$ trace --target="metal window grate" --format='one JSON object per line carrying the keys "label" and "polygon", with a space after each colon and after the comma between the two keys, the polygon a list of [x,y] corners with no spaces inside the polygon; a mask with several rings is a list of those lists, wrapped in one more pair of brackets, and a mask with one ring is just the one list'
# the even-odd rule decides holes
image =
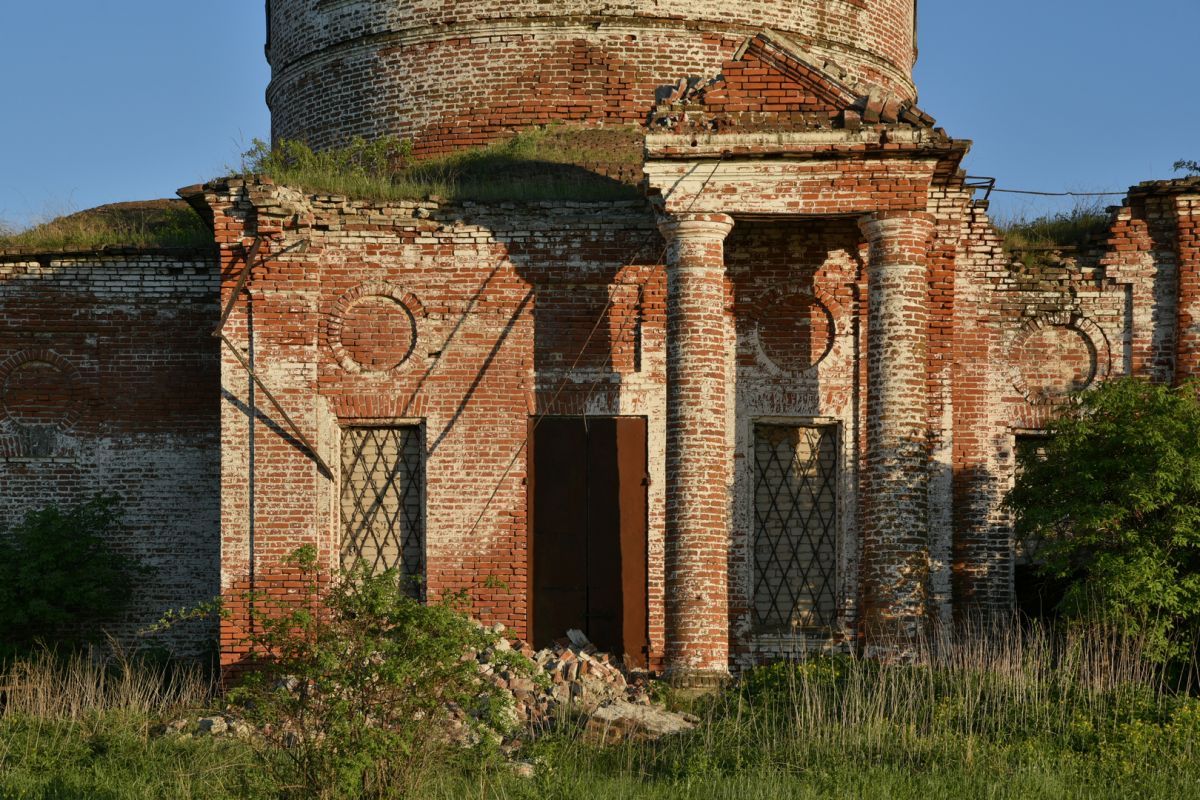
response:
{"label": "metal window grate", "polygon": [[813,426],[755,424],[755,527],[754,550],[755,578],[753,602],[756,631],[782,633],[830,628],[836,622],[837,572],[837,454],[836,429],[833,425]]}
{"label": "metal window grate", "polygon": [[343,567],[349,569],[362,561],[373,574],[396,568],[409,594],[422,600],[425,565],[425,538],[423,510],[424,466],[422,439],[419,426],[397,427],[356,427],[343,429],[342,444],[341,513],[343,528],[341,559]]}

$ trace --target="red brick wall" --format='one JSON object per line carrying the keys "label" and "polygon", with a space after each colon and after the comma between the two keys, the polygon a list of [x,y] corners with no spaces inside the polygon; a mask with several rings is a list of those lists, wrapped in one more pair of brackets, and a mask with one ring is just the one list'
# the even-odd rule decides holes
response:
{"label": "red brick wall", "polygon": [[[113,544],[153,568],[148,577],[139,581],[135,604],[113,632],[132,641],[136,631],[157,620],[165,610],[211,599],[218,592],[218,357],[211,331],[218,315],[215,262],[208,253],[132,252],[100,254],[0,254],[0,531],[28,512],[48,504],[71,505],[100,492],[116,492],[124,498],[125,516]],[[210,631],[184,627],[163,637],[183,652],[199,653],[209,645]]]}
{"label": "red brick wall", "polygon": [[[662,248],[650,214],[640,204],[536,205],[526,209],[395,204],[383,209],[366,204],[312,203],[282,189],[283,209],[271,216],[261,206],[275,188],[255,189],[259,211],[253,215],[238,189],[212,193],[223,248],[224,290],[227,295],[241,266],[242,235],[267,232],[271,237],[260,252],[268,260],[252,274],[249,303],[242,297],[226,329],[230,340],[245,348],[253,331],[254,368],[336,472],[329,481],[281,427],[281,419],[258,391],[254,399],[261,413],[250,430],[246,413],[251,387],[232,355],[223,362],[223,386],[232,398],[223,409],[223,586],[239,586],[251,569],[251,537],[255,570],[268,575],[271,565],[301,544],[317,543],[327,561],[338,551],[338,426],[394,422],[422,423],[426,454],[427,589],[431,599],[462,590],[470,594],[479,617],[526,632],[526,439],[531,416],[540,413],[638,415],[650,418],[651,452],[661,450],[662,343],[664,283],[657,260]],[[409,358],[393,370],[347,370],[336,354],[335,340],[345,338],[347,300],[381,296],[404,298],[416,327],[416,344]],[[662,563],[662,467],[651,467],[650,549]],[[662,566],[650,574],[652,655],[662,655]],[[388,350],[392,332],[357,325],[357,361],[376,366],[365,353]],[[613,300],[574,371],[572,364],[609,296]],[[304,227],[279,234],[279,223],[298,211]],[[234,661],[236,628],[227,625],[223,647]],[[284,255],[268,255],[302,239],[309,245]]]}
{"label": "red brick wall", "polygon": [[272,0],[269,54],[274,76],[268,94],[275,137],[306,139],[317,147],[343,142],[356,135],[417,137],[419,153],[430,153],[492,140],[507,130],[555,120],[610,124],[641,124],[660,87],[686,77],[714,77],[740,44],[765,26],[792,37],[819,65],[831,58],[858,78],[888,87],[909,100],[916,95],[910,76],[914,59],[913,2],[785,2],[762,0],[735,3],[628,0],[602,9],[576,1],[548,6],[535,0],[405,3],[392,0],[350,0],[334,3],[305,0]]}
{"label": "red brick wall", "polygon": [[[653,216],[641,204],[444,205],[411,202],[380,205],[307,198],[290,189],[234,184],[206,190],[216,216],[227,295],[254,234],[264,235],[263,257],[227,328],[257,370],[336,474],[325,478],[257,389],[253,400],[260,413],[249,425],[250,383],[231,355],[223,361],[223,586],[243,585],[252,564],[268,581],[270,565],[301,544],[317,543],[331,564],[339,542],[337,463],[340,424],[400,422],[422,423],[427,455],[428,586],[432,597],[467,590],[480,617],[526,632],[526,439],[530,417],[539,413],[640,415],[648,419],[650,463],[650,590],[652,663],[661,667],[666,641],[667,575],[677,573],[665,544],[668,476],[666,270]],[[1011,604],[1012,528],[999,503],[1012,480],[1014,434],[1041,427],[1081,385],[1132,369],[1162,376],[1162,352],[1173,352],[1173,264],[1180,213],[1157,218],[1151,202],[1121,210],[1106,242],[1029,267],[1004,252],[986,217],[958,187],[936,184],[915,216],[930,236],[904,236],[875,248],[905,270],[901,296],[921,311],[903,310],[904,335],[876,347],[906,346],[903,401],[871,403],[869,284],[870,251],[855,218],[738,220],[723,246],[722,327],[729,370],[723,406],[708,414],[715,459],[730,465],[727,643],[734,665],[805,650],[813,642],[751,634],[750,598],[753,591],[752,423],[756,418],[837,423],[840,443],[838,639],[853,640],[862,621],[864,560],[876,617],[914,620],[977,608],[1004,610]],[[863,528],[871,512],[878,530],[895,510],[886,482],[859,482],[877,428],[903,418],[906,466],[928,489],[906,499],[906,520],[922,522],[899,538]],[[235,627],[228,627],[225,646],[234,662]],[[888,582],[906,569],[907,586]]]}
{"label": "red brick wall", "polygon": [[1106,378],[1131,374],[1165,382],[1195,373],[1186,358],[1187,335],[1180,337],[1196,255],[1187,250],[1188,196],[1178,194],[1178,187],[1137,187],[1123,206],[1116,210],[1108,235],[1082,249],[1060,253],[1006,254],[983,211],[972,210],[958,250],[955,274],[953,377],[953,434],[954,610],[1006,607],[1011,601],[1012,559],[1011,522],[999,503],[1012,483],[1015,466],[1014,437],[1022,432],[1042,429],[1076,393]]}

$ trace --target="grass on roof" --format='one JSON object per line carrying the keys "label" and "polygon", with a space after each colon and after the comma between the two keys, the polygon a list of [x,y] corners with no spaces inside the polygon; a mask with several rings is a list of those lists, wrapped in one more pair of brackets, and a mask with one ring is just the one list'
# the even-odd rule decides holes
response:
{"label": "grass on roof", "polygon": [[1093,243],[1105,234],[1109,225],[1109,214],[1098,204],[1083,204],[1069,211],[1035,218],[1020,217],[997,222],[997,227],[1003,237],[1005,246],[1009,251],[1081,247]]}
{"label": "grass on roof", "polygon": [[107,247],[188,248],[212,245],[212,232],[197,213],[181,199],[157,200],[115,203],[62,216],[33,226],[23,231],[0,231],[0,249],[17,248],[31,250],[91,250]]}
{"label": "grass on roof", "polygon": [[301,141],[281,140],[273,147],[258,139],[243,158],[243,175],[266,175],[279,184],[296,187],[310,193],[343,195],[368,200],[421,200],[433,197],[451,201],[518,202],[565,200],[590,201],[637,199],[642,155],[642,134],[635,128],[578,128],[560,124],[530,129],[486,146],[429,158],[414,159],[410,141],[391,138],[368,141],[358,138],[345,147],[314,151]]}

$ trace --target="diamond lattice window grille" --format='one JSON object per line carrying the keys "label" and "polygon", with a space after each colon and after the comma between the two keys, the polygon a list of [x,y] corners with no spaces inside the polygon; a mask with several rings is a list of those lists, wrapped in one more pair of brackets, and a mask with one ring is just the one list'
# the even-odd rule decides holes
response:
{"label": "diamond lattice window grille", "polygon": [[341,516],[343,528],[341,559],[343,567],[349,569],[362,561],[373,574],[396,568],[410,596],[423,599],[425,563],[425,537],[423,508],[424,466],[422,439],[419,426],[357,427],[343,429],[342,448]]}
{"label": "diamond lattice window grille", "polygon": [[835,624],[837,609],[837,559],[838,555],[837,486],[838,467],[836,426],[829,425],[799,425],[755,424],[755,522],[754,555],[755,576],[753,604],[756,631],[762,633],[785,633],[828,629]]}

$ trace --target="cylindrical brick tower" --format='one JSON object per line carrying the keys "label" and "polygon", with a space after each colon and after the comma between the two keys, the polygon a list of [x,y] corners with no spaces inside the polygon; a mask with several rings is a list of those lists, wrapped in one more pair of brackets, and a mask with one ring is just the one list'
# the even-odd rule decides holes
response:
{"label": "cylindrical brick tower", "polygon": [[415,138],[420,153],[432,153],[483,143],[516,128],[558,120],[597,125],[644,123],[660,88],[684,77],[713,77],[747,37],[768,27],[791,39],[820,63],[832,59],[857,78],[887,88],[906,99],[916,99],[911,70],[915,57],[914,0],[614,0],[601,3],[559,0],[268,0],[267,56],[273,71],[267,94],[275,138],[303,139],[316,147],[335,145],[358,135],[370,138],[389,135]]}

